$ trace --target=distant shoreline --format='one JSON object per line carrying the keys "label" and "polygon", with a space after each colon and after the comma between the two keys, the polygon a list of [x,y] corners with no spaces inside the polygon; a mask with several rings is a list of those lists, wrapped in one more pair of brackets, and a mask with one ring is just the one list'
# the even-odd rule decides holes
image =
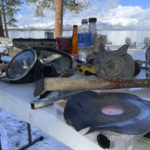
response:
{"label": "distant shoreline", "polygon": [[[42,28],[8,28],[8,31],[49,31],[53,32],[54,31],[53,27],[52,29]],[[101,29],[97,29],[97,31],[150,31],[150,29],[120,29],[118,28],[119,29],[114,28],[116,29],[112,28],[103,28]],[[63,31],[72,31],[72,29],[63,29]]]}

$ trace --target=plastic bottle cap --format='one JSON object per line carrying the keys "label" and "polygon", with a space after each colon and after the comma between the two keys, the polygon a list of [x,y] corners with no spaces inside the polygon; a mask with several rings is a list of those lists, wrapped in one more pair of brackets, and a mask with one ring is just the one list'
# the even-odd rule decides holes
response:
{"label": "plastic bottle cap", "polygon": [[89,18],[89,23],[96,23],[97,22],[97,18]]}
{"label": "plastic bottle cap", "polygon": [[88,20],[86,19],[82,19],[82,24],[87,24],[88,22]]}

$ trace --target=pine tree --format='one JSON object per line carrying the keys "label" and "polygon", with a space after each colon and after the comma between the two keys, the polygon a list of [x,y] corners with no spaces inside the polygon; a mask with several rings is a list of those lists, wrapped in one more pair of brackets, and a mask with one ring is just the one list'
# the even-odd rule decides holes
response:
{"label": "pine tree", "polygon": [[35,14],[38,16],[44,16],[43,10],[48,9],[54,9],[55,11],[55,37],[62,36],[63,19],[63,11],[67,9],[71,11],[73,11],[77,13],[78,13],[82,10],[86,8],[89,4],[90,0],[79,0],[81,1],[75,0],[26,0],[27,3],[35,3],[36,5],[36,9]]}
{"label": "pine tree", "polygon": [[1,26],[4,25],[5,29],[5,34],[7,38],[8,36],[7,24],[8,25],[15,25],[16,20],[17,21],[14,16],[15,16],[16,13],[20,10],[19,7],[23,2],[20,0],[0,0],[0,5],[1,15],[1,19],[2,21]]}

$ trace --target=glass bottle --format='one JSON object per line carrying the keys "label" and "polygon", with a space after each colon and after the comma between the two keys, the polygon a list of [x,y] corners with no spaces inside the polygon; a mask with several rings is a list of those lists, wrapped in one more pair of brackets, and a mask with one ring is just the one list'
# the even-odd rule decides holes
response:
{"label": "glass bottle", "polygon": [[78,26],[76,25],[74,25],[73,28],[72,43],[72,46],[71,55],[76,58],[78,58],[78,41],[77,34]]}

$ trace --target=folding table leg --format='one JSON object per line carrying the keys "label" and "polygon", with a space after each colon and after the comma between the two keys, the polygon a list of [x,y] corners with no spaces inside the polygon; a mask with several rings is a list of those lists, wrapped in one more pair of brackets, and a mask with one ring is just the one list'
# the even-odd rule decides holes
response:
{"label": "folding table leg", "polygon": [[30,145],[32,142],[31,127],[30,124],[27,123],[28,136],[28,141]]}
{"label": "folding table leg", "polygon": [[0,150],[2,150],[1,139],[0,137]]}
{"label": "folding table leg", "polygon": [[[41,136],[33,141],[32,140],[31,127],[29,123],[27,123],[28,139],[28,144],[20,148],[19,150],[24,150],[33,145],[37,142],[41,141],[45,138],[42,136]],[[0,150],[1,150],[1,149],[0,148]]]}

